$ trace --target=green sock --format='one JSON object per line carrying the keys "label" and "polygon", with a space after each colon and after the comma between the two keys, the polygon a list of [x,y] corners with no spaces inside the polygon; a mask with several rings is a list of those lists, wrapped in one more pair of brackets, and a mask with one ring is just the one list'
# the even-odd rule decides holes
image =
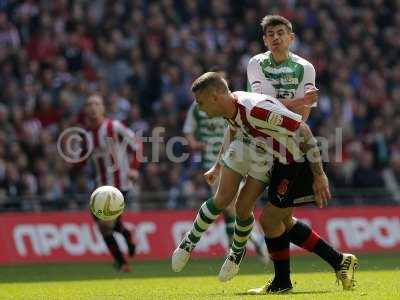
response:
{"label": "green sock", "polygon": [[235,252],[241,252],[246,245],[247,242],[251,234],[254,224],[254,216],[252,215],[249,219],[245,220],[239,220],[236,216],[236,220],[234,232],[233,241],[231,249]]}
{"label": "green sock", "polygon": [[217,218],[222,211],[222,210],[215,207],[213,198],[209,198],[208,200],[204,202],[199,210],[195,220],[188,236],[189,240],[193,243],[197,243],[200,239],[202,235]]}
{"label": "green sock", "polygon": [[224,215],[225,227],[227,236],[228,238],[229,244],[230,246],[233,240],[234,231],[235,223],[235,218],[234,216],[230,216]]}

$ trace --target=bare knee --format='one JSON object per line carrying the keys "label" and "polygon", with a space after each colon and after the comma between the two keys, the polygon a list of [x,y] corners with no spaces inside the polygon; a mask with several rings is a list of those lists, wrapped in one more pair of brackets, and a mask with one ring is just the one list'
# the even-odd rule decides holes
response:
{"label": "bare knee", "polygon": [[264,209],[259,219],[259,222],[265,234],[266,234],[275,228],[276,228],[276,226],[280,224],[281,220],[279,219],[268,211]]}
{"label": "bare knee", "polygon": [[288,231],[294,226],[297,221],[298,220],[291,215],[288,216],[283,219],[283,222],[287,231]]}
{"label": "bare knee", "polygon": [[269,233],[274,235],[278,232],[285,231],[286,227],[284,221],[285,219],[289,223],[291,220],[288,219],[289,215],[291,218],[293,209],[291,208],[279,208],[269,203],[264,207],[262,214],[260,218],[260,223],[263,229],[265,234]]}

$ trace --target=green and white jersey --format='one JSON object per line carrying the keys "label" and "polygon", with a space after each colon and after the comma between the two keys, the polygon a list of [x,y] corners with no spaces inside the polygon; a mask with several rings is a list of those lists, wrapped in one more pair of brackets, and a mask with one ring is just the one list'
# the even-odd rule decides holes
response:
{"label": "green and white jersey", "polygon": [[311,88],[315,87],[315,70],[312,64],[308,61],[293,53],[289,52],[289,57],[284,62],[277,64],[274,62],[271,51],[267,51],[267,52],[256,55],[251,58],[247,67],[248,91],[258,93],[265,94],[277,98],[278,100],[287,99],[294,99],[304,97],[305,91]]}
{"label": "green and white jersey", "polygon": [[193,102],[187,114],[183,129],[183,134],[193,134],[198,141],[204,143],[206,146],[201,154],[202,169],[207,170],[214,164],[219,152],[221,146],[223,142],[224,134],[227,124],[224,118],[220,117],[213,118],[209,118],[205,112],[200,111],[196,102]]}

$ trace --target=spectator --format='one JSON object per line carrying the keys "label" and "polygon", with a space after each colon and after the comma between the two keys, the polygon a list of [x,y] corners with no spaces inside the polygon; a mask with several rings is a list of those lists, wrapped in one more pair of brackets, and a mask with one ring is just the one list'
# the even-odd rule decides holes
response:
{"label": "spectator", "polygon": [[[72,180],[76,174],[64,163],[64,173],[59,169],[55,147],[60,132],[84,119],[81,110],[83,101],[89,92],[96,90],[107,100],[109,116],[119,118],[135,131],[139,130],[148,135],[156,126],[163,126],[165,141],[180,134],[186,111],[193,99],[190,93],[190,83],[197,76],[216,65],[222,65],[229,75],[231,90],[245,90],[245,67],[250,57],[262,50],[262,37],[258,22],[267,13],[280,13],[293,21],[297,35],[293,48],[300,55],[311,61],[316,67],[318,86],[321,92],[320,103],[308,120],[315,133],[327,137],[331,144],[335,141],[335,128],[342,128],[343,162],[327,165],[335,188],[384,187],[381,171],[398,180],[398,165],[392,156],[399,151],[400,141],[396,134],[400,129],[400,63],[400,39],[392,38],[400,35],[399,3],[391,1],[330,1],[313,1],[311,5],[303,1],[215,1],[112,1],[74,1],[71,5],[65,1],[49,1],[45,3],[23,0],[19,1],[6,1],[0,14],[0,170],[1,192],[12,197],[45,195],[52,200],[68,191],[73,194],[87,191],[82,177]],[[197,195],[209,192],[201,183],[201,175],[187,163],[179,166],[165,158],[165,145],[158,150],[161,163],[144,164],[140,192],[169,191],[170,203],[177,203],[176,193],[178,189],[188,200],[187,205],[195,205]],[[145,145],[145,155],[151,158],[154,154],[151,145]],[[168,197],[160,196],[158,204],[165,207]],[[83,173],[89,181],[89,170]],[[50,176],[60,176],[58,181]],[[178,146],[174,151],[183,151]]]}

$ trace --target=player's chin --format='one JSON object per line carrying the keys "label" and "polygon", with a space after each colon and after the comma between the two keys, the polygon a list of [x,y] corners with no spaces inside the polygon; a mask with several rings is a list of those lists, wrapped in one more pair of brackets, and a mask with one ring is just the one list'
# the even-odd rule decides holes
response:
{"label": "player's chin", "polygon": [[207,116],[210,118],[212,118],[216,116],[216,114],[212,112],[206,112]]}
{"label": "player's chin", "polygon": [[271,49],[273,52],[280,51],[282,48],[281,44],[277,44],[279,45],[273,45],[271,48]]}

